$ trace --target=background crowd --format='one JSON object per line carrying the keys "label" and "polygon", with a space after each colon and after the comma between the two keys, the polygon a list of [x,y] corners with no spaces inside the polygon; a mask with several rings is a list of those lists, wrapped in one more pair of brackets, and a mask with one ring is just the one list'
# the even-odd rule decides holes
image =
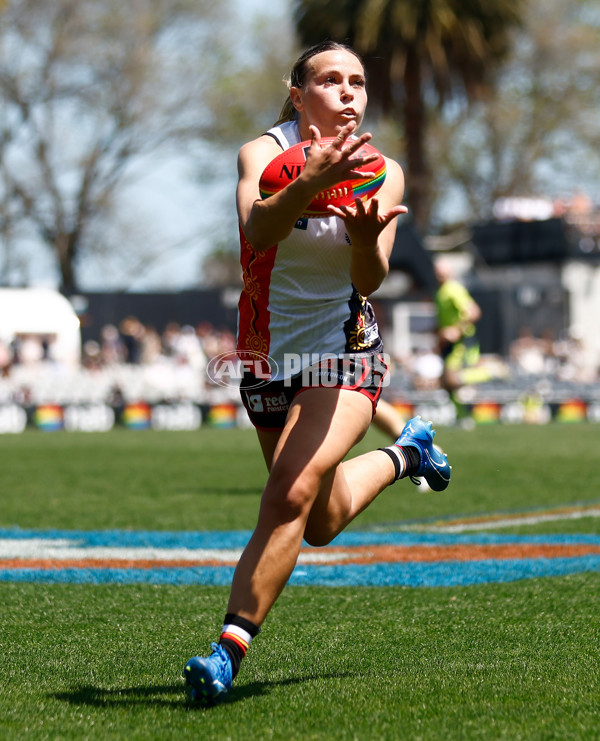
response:
{"label": "background crowd", "polygon": [[[210,359],[220,355],[235,361],[235,335],[230,331],[202,321],[196,327],[169,321],[162,332],[132,316],[126,316],[118,325],[108,324],[102,327],[98,339],[86,341],[82,346],[81,365],[75,369],[65,367],[52,356],[53,336],[20,335],[10,344],[0,343],[0,403],[116,403],[123,400],[129,402],[191,401],[201,403],[229,399],[237,402],[237,391],[215,383],[206,372]],[[491,389],[505,388],[521,389],[541,384],[600,384],[600,374],[583,363],[581,338],[574,332],[557,336],[551,329],[536,337],[529,328],[523,328],[518,338],[513,340],[508,357],[483,355],[479,362],[484,370],[479,387]],[[386,395],[392,402],[397,396],[407,401],[411,394],[425,394],[443,390],[443,362],[432,337],[431,348],[414,350],[410,355],[393,356],[390,388]]]}
{"label": "background crowd", "polygon": [[15,401],[19,403],[92,403],[103,402],[117,405],[122,401],[129,402],[190,401],[201,403],[235,395],[227,389],[213,383],[206,372],[207,363],[216,355],[235,358],[235,336],[227,329],[217,329],[204,321],[194,327],[170,321],[161,333],[133,316],[127,316],[118,325],[108,324],[102,327],[98,340],[89,340],[83,343],[80,368],[70,368],[56,361],[52,353],[53,336],[24,335],[16,337],[12,343],[0,345],[0,402]]}

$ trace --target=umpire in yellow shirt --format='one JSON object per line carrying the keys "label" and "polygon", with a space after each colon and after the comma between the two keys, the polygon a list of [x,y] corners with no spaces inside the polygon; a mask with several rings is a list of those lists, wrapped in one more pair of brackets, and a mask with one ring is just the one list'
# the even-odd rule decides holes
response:
{"label": "umpire in yellow shirt", "polygon": [[461,386],[480,380],[472,371],[477,367],[480,357],[480,351],[475,324],[481,317],[481,309],[464,286],[454,278],[452,265],[447,259],[443,258],[435,262],[435,273],[439,285],[435,295],[435,301],[437,314],[439,351],[444,364],[442,379],[442,385],[451,393]]}

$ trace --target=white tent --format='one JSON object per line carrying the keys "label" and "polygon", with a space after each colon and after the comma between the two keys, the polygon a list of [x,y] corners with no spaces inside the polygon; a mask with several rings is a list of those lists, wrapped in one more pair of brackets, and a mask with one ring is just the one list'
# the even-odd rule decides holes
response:
{"label": "white tent", "polygon": [[0,289],[0,340],[8,344],[17,336],[29,335],[48,336],[52,338],[52,358],[58,362],[76,365],[80,362],[81,346],[80,322],[71,304],[61,293],[48,289],[7,289]]}

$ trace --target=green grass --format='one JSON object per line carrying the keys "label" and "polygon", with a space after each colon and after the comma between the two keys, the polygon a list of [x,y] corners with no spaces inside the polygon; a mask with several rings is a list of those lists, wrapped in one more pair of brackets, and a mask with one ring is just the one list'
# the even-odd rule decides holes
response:
{"label": "green grass", "polygon": [[[227,739],[370,739],[599,739],[600,661],[600,573],[579,575],[457,588],[351,588],[291,587],[284,591],[252,647],[226,703],[208,710],[188,705],[179,675],[186,658],[205,649],[219,632],[229,590],[217,587],[0,584],[0,738],[5,739]],[[2,457],[0,527],[87,529],[126,528],[177,530],[252,529],[266,472],[252,431],[202,430],[195,433],[115,431],[103,434],[37,433],[0,437]],[[439,441],[454,463],[453,483],[444,495],[424,494],[405,481],[389,489],[352,525],[357,529],[388,528],[411,519],[542,508],[600,499],[596,485],[600,425],[549,426],[545,427],[484,427],[471,432],[440,428]],[[514,532],[599,532],[597,518],[513,528]],[[385,442],[374,430],[360,447],[366,450]]]}
{"label": "green grass", "polygon": [[[0,491],[4,492],[0,517],[0,526],[91,529],[126,528],[170,530],[253,529],[266,472],[254,431],[206,429],[191,433],[116,430],[110,433],[87,434],[30,432],[22,435],[0,437],[0,454],[11,463],[0,472]],[[597,462],[600,445],[600,425],[484,427],[472,431],[441,428],[436,439],[448,453],[454,469],[451,487],[441,495],[424,495],[407,481],[384,492],[352,525],[358,529],[414,519],[541,508],[600,499],[597,483]],[[373,430],[356,450],[365,451],[386,443],[381,434]],[[539,531],[552,531],[553,524],[538,526]],[[598,519],[588,524],[598,529]]]}
{"label": "green grass", "polygon": [[94,529],[119,528],[173,530],[222,529],[252,527],[266,469],[254,434],[250,431],[203,430],[196,433],[116,431],[96,434],[44,433],[32,432],[24,435],[0,438],[0,449],[11,467],[0,474],[1,490],[10,492],[0,513],[0,526]]}
{"label": "green grass", "polygon": [[0,735],[4,738],[177,738],[188,733],[203,739],[364,739],[463,738],[556,739],[598,738],[600,672],[596,648],[600,631],[597,603],[600,575],[591,575],[456,589],[292,588],[283,593],[252,648],[227,703],[209,710],[188,706],[179,677],[184,659],[198,651],[199,636],[217,632],[227,592],[223,588],[7,585],[3,589],[3,628],[1,669],[4,689],[0,703]]}

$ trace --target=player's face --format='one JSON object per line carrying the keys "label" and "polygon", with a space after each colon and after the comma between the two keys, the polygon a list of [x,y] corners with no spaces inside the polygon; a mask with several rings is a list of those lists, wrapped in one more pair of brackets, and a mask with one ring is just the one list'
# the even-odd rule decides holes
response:
{"label": "player's face", "polygon": [[317,125],[322,136],[334,136],[345,125],[354,120],[358,127],[362,121],[367,103],[367,99],[364,70],[360,61],[354,54],[343,50],[331,50],[316,55],[308,62],[309,70],[302,88],[291,88],[292,101],[300,113],[300,125],[304,137],[309,138],[307,134],[309,125]]}

